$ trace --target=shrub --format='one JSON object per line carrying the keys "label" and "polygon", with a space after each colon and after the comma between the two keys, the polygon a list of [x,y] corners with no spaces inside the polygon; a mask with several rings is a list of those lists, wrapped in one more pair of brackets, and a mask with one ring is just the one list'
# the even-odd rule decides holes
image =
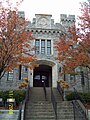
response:
{"label": "shrub", "polygon": [[82,97],[86,102],[87,103],[89,103],[90,105],[90,92],[86,93],[80,93],[80,94]]}
{"label": "shrub", "polygon": [[74,98],[74,92],[71,92],[73,93],[68,93],[70,94],[66,95],[66,99],[69,100],[67,101],[74,100],[75,96]]}
{"label": "shrub", "polygon": [[[90,104],[90,92],[86,93],[79,93],[79,94],[86,103]],[[75,93],[73,92],[71,93],[67,95],[66,94],[66,98],[68,101],[76,99],[75,98]]]}
{"label": "shrub", "polygon": [[14,93],[13,97],[15,98],[17,105],[21,103],[19,102],[22,102],[24,100],[25,96],[25,90],[17,90],[12,93]]}
{"label": "shrub", "polygon": [[[21,101],[22,102],[24,100],[25,96],[25,90],[13,90],[12,89],[13,93],[12,97],[15,98],[16,104],[19,105]],[[11,91],[0,91],[0,98],[2,98],[4,102],[9,98],[10,98],[9,92]]]}

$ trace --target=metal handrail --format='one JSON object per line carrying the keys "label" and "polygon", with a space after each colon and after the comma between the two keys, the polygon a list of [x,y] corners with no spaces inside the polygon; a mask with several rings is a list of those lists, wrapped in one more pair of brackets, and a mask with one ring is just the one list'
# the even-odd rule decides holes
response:
{"label": "metal handrail", "polygon": [[45,82],[43,81],[42,80],[43,85],[44,95],[45,93],[45,98],[47,101],[47,95]]}
{"label": "metal handrail", "polygon": [[20,104],[19,110],[19,114],[17,120],[21,120],[22,108],[22,101]]}
{"label": "metal handrail", "polygon": [[80,100],[83,104],[84,105],[87,103],[85,101],[75,88],[73,88],[74,90],[74,96],[75,100]]}
{"label": "metal handrail", "polygon": [[[81,97],[80,94],[77,92],[77,90],[74,88],[74,100],[72,102],[73,103],[73,110],[74,110],[74,120],[88,120],[87,113],[86,109],[83,103],[85,103],[84,99]],[[82,103],[82,105],[79,102],[80,101]],[[80,100],[78,101],[78,100]]]}
{"label": "metal handrail", "polygon": [[[26,92],[24,101],[21,103],[19,111],[18,120],[25,120],[25,116],[26,108],[26,104],[29,99],[29,90],[30,86],[28,85]],[[23,115],[21,114],[23,113]],[[22,111],[23,109],[23,112]]]}
{"label": "metal handrail", "polygon": [[57,120],[57,104],[53,91],[51,87],[51,100],[53,105],[54,113],[55,111],[56,120]]}
{"label": "metal handrail", "polygon": [[82,105],[80,105],[78,100],[74,100],[76,101],[72,101],[73,105],[74,115],[74,120],[88,120],[88,117],[85,110],[80,106]]}
{"label": "metal handrail", "polygon": [[24,109],[23,109],[24,111],[23,116],[23,120],[25,120],[26,107],[26,104],[29,99],[29,90],[30,86],[28,85],[25,98],[24,103]]}
{"label": "metal handrail", "polygon": [[64,90],[57,81],[57,89],[61,95],[63,102],[64,100]]}

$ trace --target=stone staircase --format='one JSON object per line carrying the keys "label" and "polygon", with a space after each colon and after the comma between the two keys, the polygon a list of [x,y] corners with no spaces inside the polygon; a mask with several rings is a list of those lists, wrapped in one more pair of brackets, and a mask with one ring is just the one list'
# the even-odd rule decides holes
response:
{"label": "stone staircase", "polygon": [[67,101],[62,101],[64,102],[57,102],[57,120],[74,120],[73,106],[71,102]]}
{"label": "stone staircase", "polygon": [[60,95],[60,94],[56,88],[53,88],[53,90],[57,103],[57,120],[74,120],[73,106],[71,101],[62,101],[62,99]]}
{"label": "stone staircase", "polygon": [[28,104],[26,111],[26,119],[24,120],[55,120],[55,117],[51,102],[45,101],[40,101],[36,102],[33,102]]}
{"label": "stone staircase", "polygon": [[[47,100],[45,100],[44,92],[42,87],[34,87],[36,88],[32,87],[34,88],[30,88],[30,97],[28,102],[26,106],[25,119],[26,120],[55,120],[55,114],[53,108],[53,106],[51,100],[51,90],[50,88],[46,88],[47,92]],[[71,102],[66,101],[62,101],[62,99],[59,93],[56,88],[53,88],[53,92],[54,92],[57,103],[57,120],[74,120],[73,111],[73,107]]]}
{"label": "stone staircase", "polygon": [[[50,98],[49,97],[51,96],[49,96],[47,102],[45,99],[43,88],[41,87],[37,88],[39,87],[34,87],[36,88],[30,88],[30,97],[28,102],[26,108],[25,120],[55,120],[55,117],[53,107],[51,101],[50,103]],[[48,90],[48,94],[50,91],[51,90]]]}

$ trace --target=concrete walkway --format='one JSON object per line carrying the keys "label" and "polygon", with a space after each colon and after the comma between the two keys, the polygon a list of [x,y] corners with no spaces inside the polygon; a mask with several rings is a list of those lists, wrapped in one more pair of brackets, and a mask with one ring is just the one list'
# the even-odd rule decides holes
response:
{"label": "concrete walkway", "polygon": [[9,114],[9,110],[0,110],[0,120],[17,120],[18,116],[19,110],[13,110],[13,114]]}

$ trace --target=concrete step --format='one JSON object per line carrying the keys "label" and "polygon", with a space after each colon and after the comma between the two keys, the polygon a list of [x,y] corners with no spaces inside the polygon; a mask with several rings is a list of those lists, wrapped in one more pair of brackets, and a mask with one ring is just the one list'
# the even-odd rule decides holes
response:
{"label": "concrete step", "polygon": [[55,116],[53,108],[51,101],[51,96],[48,94],[52,94],[50,92],[50,89],[47,88],[48,92],[47,96],[48,100],[47,102],[45,99],[44,92],[42,88],[31,88],[30,93],[29,97],[30,95],[30,97],[28,102],[26,106],[26,113],[25,120],[55,120]]}
{"label": "concrete step", "polygon": [[[30,93],[29,97],[30,97],[28,102],[26,106],[26,113],[25,120],[55,120],[55,115],[51,101],[51,88],[46,88],[47,92],[47,102],[45,99],[44,92],[42,87],[38,88],[40,87],[36,87],[34,88],[30,88]],[[74,120],[73,113],[73,107],[71,102],[67,101],[62,101],[62,97],[61,96],[56,88],[53,88],[53,90],[57,103],[57,117],[58,119],[56,120]]]}
{"label": "concrete step", "polygon": [[57,115],[59,120],[74,120],[73,106],[71,101],[61,101],[63,102],[58,102],[57,105]]}
{"label": "concrete step", "polygon": [[52,118],[55,119],[55,116],[53,115],[34,115],[36,116],[33,115],[29,116],[31,115],[25,117],[28,118],[33,118],[31,119],[35,118],[33,119],[37,118],[44,119],[42,118],[47,119],[45,118],[50,119]]}
{"label": "concrete step", "polygon": [[59,102],[57,101],[62,101],[62,98],[60,94],[57,89],[58,88],[54,88],[51,90],[53,90],[55,97],[56,101]]}
{"label": "concrete step", "polygon": [[31,113],[27,113],[27,117],[28,115],[33,116],[37,116],[40,115],[38,116],[42,115],[47,116],[51,116],[49,115],[53,116],[53,112],[51,111],[28,111]]}
{"label": "concrete step", "polygon": [[68,114],[69,113],[73,113],[73,110],[71,109],[67,110],[69,109],[60,109],[56,111],[59,112],[63,114],[64,113]]}
{"label": "concrete step", "polygon": [[32,87],[34,88],[30,88],[30,96],[29,94],[30,99],[29,97],[30,101],[41,101],[39,100],[44,101],[45,101],[45,97],[43,88],[41,87]]}
{"label": "concrete step", "polygon": [[45,116],[41,115],[43,116],[39,115],[41,116],[26,116],[26,119],[24,120],[55,120],[55,117],[53,116]]}
{"label": "concrete step", "polygon": [[28,120],[55,120],[55,118],[42,118],[44,119],[40,118],[42,119],[38,118],[32,118],[34,119],[30,118],[25,119]]}

